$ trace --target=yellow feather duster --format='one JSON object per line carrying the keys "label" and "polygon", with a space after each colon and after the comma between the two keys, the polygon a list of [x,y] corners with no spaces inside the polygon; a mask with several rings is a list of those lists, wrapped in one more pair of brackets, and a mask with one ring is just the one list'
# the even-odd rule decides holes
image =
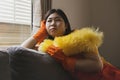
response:
{"label": "yellow feather duster", "polygon": [[46,50],[49,46],[53,44],[53,41],[48,39],[45,39],[44,42],[41,43],[38,48],[38,51],[41,51],[46,52]]}
{"label": "yellow feather duster", "polygon": [[94,50],[95,47],[100,47],[101,43],[102,45],[103,39],[103,32],[100,32],[98,29],[87,27],[85,28],[84,28],[76,30],[73,32],[67,35],[59,37],[55,37],[54,41],[45,40],[42,44],[41,47],[42,45],[43,49],[41,48],[39,48],[39,50],[46,51],[45,49],[50,45],[52,44],[62,49],[65,55],[69,56],[73,55],[78,54],[81,52],[91,51]]}

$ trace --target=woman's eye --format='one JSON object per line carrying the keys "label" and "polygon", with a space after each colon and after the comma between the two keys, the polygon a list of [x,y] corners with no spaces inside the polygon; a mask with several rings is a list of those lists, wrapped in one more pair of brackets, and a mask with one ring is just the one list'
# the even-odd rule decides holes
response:
{"label": "woman's eye", "polygon": [[48,20],[47,22],[52,22],[52,20]]}

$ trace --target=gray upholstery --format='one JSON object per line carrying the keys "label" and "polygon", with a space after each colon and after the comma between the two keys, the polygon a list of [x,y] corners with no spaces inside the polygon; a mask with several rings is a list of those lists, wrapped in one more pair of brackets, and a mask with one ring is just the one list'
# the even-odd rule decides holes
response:
{"label": "gray upholstery", "polygon": [[0,53],[0,80],[10,80],[10,72],[9,59],[9,55],[5,52],[7,51],[1,50]]}
{"label": "gray upholstery", "polygon": [[[8,54],[5,55],[8,55],[9,54],[9,62],[11,71],[10,70],[11,74],[11,80],[72,80],[72,78],[67,71],[64,70],[63,67],[47,54],[41,54],[41,53],[30,49],[26,49],[21,47],[11,47],[7,49],[7,52]],[[6,63],[8,60],[7,58],[7,60]],[[5,60],[0,60],[3,61]],[[1,78],[0,80],[2,80]]]}

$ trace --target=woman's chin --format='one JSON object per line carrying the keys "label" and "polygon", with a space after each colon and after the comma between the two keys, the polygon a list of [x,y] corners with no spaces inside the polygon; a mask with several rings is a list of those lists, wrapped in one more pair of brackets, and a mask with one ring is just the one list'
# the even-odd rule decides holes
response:
{"label": "woman's chin", "polygon": [[58,37],[63,35],[61,34],[56,34],[56,31],[55,33],[53,32],[52,32],[49,34],[53,37]]}

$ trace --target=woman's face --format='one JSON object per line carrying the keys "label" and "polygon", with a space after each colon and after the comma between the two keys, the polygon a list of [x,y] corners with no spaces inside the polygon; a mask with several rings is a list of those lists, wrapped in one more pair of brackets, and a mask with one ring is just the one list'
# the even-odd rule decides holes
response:
{"label": "woman's face", "polygon": [[57,36],[61,36],[64,35],[66,28],[65,22],[64,22],[63,18],[56,13],[51,14],[47,19],[46,22],[46,27],[48,34],[52,36],[53,37]]}

